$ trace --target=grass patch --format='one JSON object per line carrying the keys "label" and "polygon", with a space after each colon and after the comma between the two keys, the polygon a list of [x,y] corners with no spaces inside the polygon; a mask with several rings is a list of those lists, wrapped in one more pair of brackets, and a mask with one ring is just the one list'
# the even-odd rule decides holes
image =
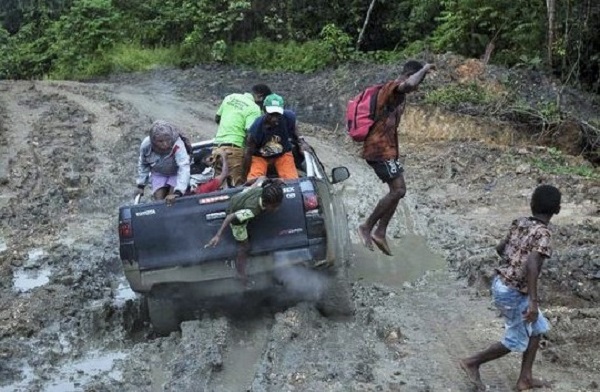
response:
{"label": "grass patch", "polygon": [[284,42],[273,42],[259,38],[247,43],[240,43],[233,46],[230,54],[231,62],[235,65],[244,65],[266,71],[287,71],[308,73],[322,69],[335,62],[335,58],[332,52],[327,50],[324,44],[319,41],[310,41],[303,43],[298,43],[294,41]]}
{"label": "grass patch", "polygon": [[445,106],[449,109],[455,109],[464,104],[483,105],[487,105],[496,101],[497,97],[493,94],[483,87],[475,83],[468,83],[470,84],[450,85],[446,85],[428,92],[423,101],[428,104]]}
{"label": "grass patch", "polygon": [[549,148],[547,156],[541,157],[532,157],[531,162],[532,166],[536,167],[541,171],[552,174],[565,175],[575,175],[587,178],[596,179],[600,179],[600,171],[589,164],[579,164],[573,165],[569,163],[561,151],[555,148]]}
{"label": "grass patch", "polygon": [[145,71],[157,68],[169,66],[174,66],[178,64],[180,56],[179,50],[174,47],[163,47],[148,49],[150,48],[142,48],[136,45],[119,45],[110,52],[109,57],[113,72],[132,72]]}
{"label": "grass patch", "polygon": [[49,79],[61,80],[65,79],[78,80],[84,80],[94,77],[107,75],[111,73],[148,71],[152,69],[177,65],[181,56],[178,49],[174,47],[166,48],[142,48],[136,45],[130,45],[122,44],[115,47],[109,52],[100,56],[81,57],[78,63],[68,67],[61,65],[54,67],[48,75]]}

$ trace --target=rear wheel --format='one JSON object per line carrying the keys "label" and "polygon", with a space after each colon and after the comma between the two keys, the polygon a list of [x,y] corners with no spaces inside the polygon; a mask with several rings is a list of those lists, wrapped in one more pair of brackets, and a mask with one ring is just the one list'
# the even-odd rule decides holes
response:
{"label": "rear wheel", "polygon": [[355,310],[351,297],[351,290],[349,282],[343,268],[343,271],[338,271],[331,274],[327,287],[322,294],[316,305],[321,314],[327,317],[345,317],[353,315]]}
{"label": "rear wheel", "polygon": [[180,320],[178,308],[175,302],[171,299],[167,297],[155,294],[151,294],[147,296],[148,315],[153,326],[154,331],[160,335],[167,335],[179,329]]}

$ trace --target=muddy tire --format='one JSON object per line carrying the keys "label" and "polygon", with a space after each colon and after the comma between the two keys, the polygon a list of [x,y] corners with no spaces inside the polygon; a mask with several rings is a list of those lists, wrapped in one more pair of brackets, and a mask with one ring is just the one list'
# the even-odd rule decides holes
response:
{"label": "muddy tire", "polygon": [[319,300],[316,304],[317,308],[322,315],[329,318],[344,317],[353,316],[355,309],[351,297],[351,288],[348,280],[346,276],[343,272],[333,273],[330,279],[329,284]]}
{"label": "muddy tire", "polygon": [[147,300],[148,314],[154,330],[157,334],[166,336],[175,331],[179,330],[180,321],[178,308],[175,302],[169,298],[156,295],[148,295]]}

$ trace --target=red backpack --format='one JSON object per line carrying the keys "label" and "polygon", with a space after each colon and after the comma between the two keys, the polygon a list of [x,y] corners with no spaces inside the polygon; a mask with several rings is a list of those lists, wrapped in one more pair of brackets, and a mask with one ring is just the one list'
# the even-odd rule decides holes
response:
{"label": "red backpack", "polygon": [[366,138],[371,128],[375,121],[375,113],[378,93],[382,86],[382,84],[378,84],[367,88],[348,102],[346,116],[347,131],[349,135],[354,141],[363,142]]}

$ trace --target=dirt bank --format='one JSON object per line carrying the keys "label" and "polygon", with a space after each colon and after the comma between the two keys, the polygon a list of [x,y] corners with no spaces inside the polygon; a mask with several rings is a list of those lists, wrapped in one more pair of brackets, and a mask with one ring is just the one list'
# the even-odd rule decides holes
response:
{"label": "dirt bank", "polygon": [[[542,148],[498,145],[474,136],[464,140],[418,137],[426,133],[414,110],[401,139],[409,193],[400,206],[390,231],[396,256],[390,259],[355,246],[351,264],[352,294],[357,310],[355,317],[340,322],[324,318],[305,303],[286,309],[241,305],[249,311],[206,315],[182,324],[182,333],[156,339],[140,308],[140,300],[129,291],[120,269],[115,220],[118,206],[131,200],[137,149],[148,125],[156,118],[170,119],[187,130],[194,140],[211,137],[216,129],[212,120],[219,97],[233,89],[243,89],[267,77],[249,71],[213,70],[159,71],[144,75],[121,76],[95,83],[50,82],[0,82],[0,391],[316,391],[466,391],[470,389],[455,359],[500,337],[502,327],[483,288],[490,266],[497,261],[491,251],[513,217],[527,213],[528,195],[540,181],[558,185],[564,193],[563,211],[553,223],[557,251],[544,272],[542,287],[543,306],[554,325],[535,366],[542,376],[555,381],[555,391],[592,391],[600,384],[600,358],[598,354],[600,247],[598,242],[600,183],[577,176],[548,174],[533,163],[552,153]],[[355,153],[356,147],[330,127],[320,127],[339,113],[313,96],[343,97],[334,87],[319,96],[322,76],[270,75],[273,86],[282,86],[291,77],[296,82],[284,93],[299,110],[302,129],[328,168],[345,164],[353,175],[339,189],[344,195],[354,242],[356,226],[385,190]],[[483,377],[491,390],[510,391],[518,373],[519,359],[515,354],[484,369]],[[433,124],[448,124],[442,113],[424,112]],[[453,127],[478,128],[459,117]],[[580,158],[563,157],[568,164],[582,165]],[[378,77],[376,69],[364,79]]]}

